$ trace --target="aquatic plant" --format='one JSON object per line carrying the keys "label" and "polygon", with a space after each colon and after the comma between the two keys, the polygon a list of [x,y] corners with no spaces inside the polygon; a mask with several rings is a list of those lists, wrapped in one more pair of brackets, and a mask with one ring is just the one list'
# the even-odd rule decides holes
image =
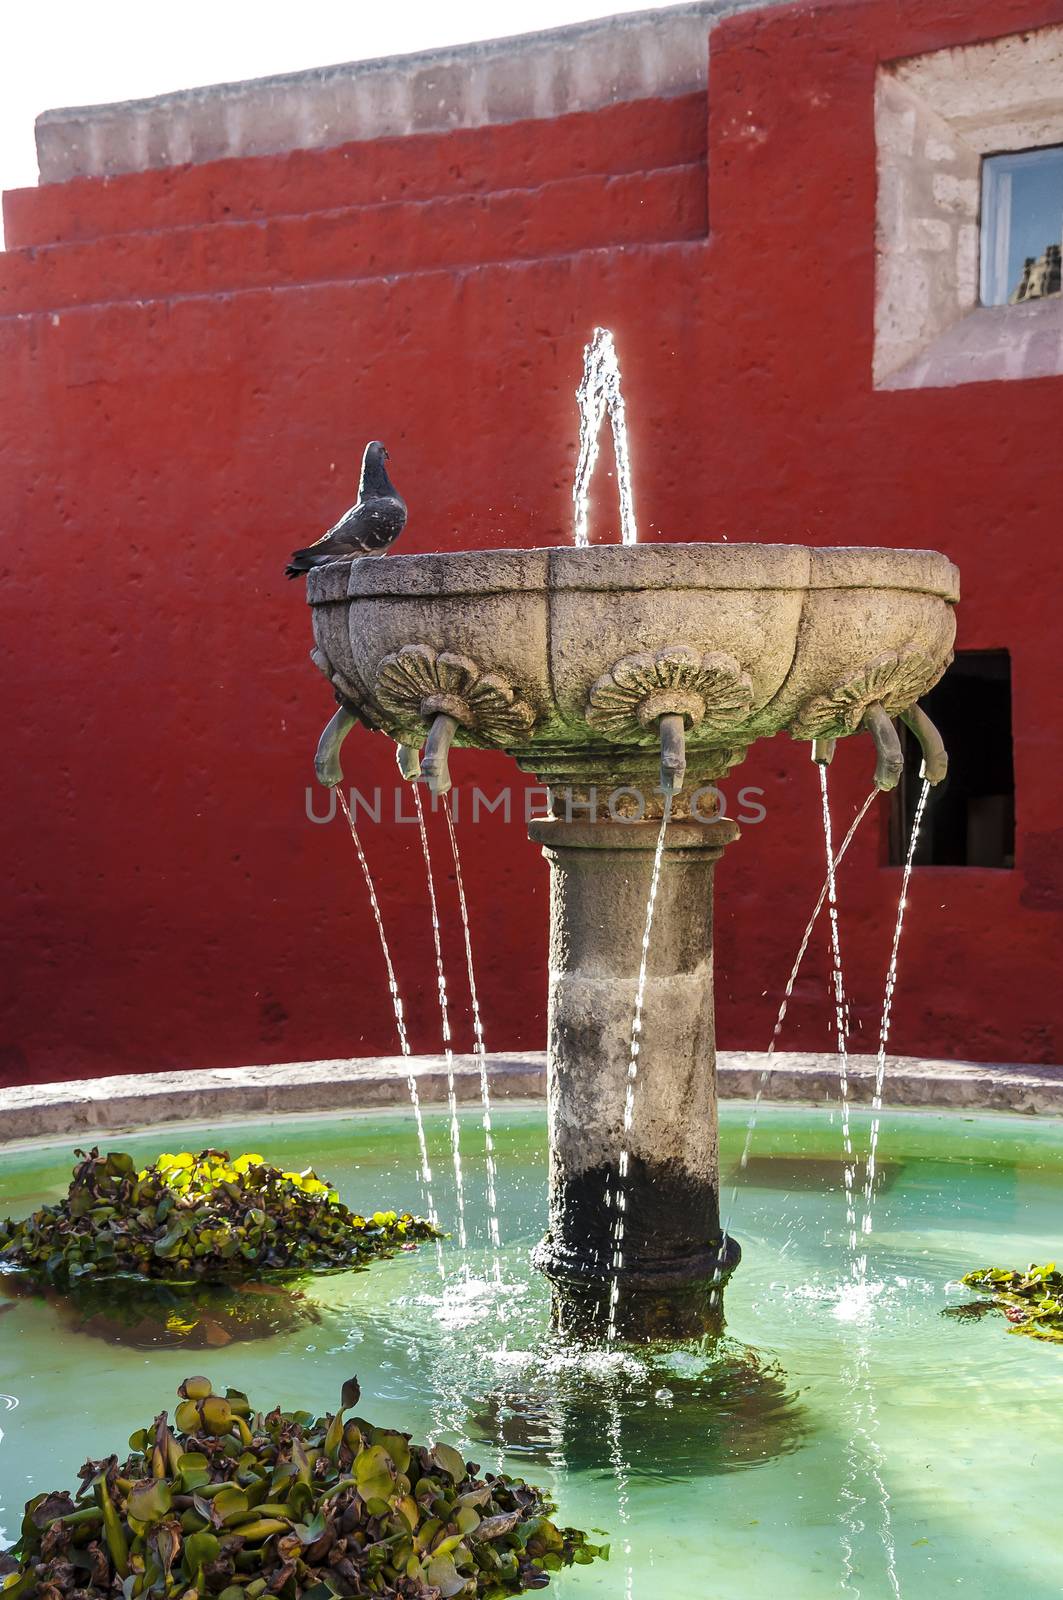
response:
{"label": "aquatic plant", "polygon": [[432,1223],[407,1213],[380,1210],[366,1217],[352,1212],[314,1172],[284,1172],[253,1153],[231,1159],[227,1152],[208,1149],[195,1156],[187,1152],[163,1155],[141,1170],[127,1153],[113,1152],[101,1156],[96,1148],[80,1156],[66,1197],[21,1221],[0,1223],[0,1268],[15,1267],[38,1273],[48,1282],[74,1285],[90,1275],[132,1274],[174,1282],[219,1281],[356,1267],[440,1235]]}
{"label": "aquatic plant", "polygon": [[216,1395],[208,1378],[192,1377],[182,1384],[172,1427],[165,1411],[129,1438],[132,1454],[120,1465],[116,1455],[84,1464],[78,1491],[37,1494],[26,1506],[20,1539],[0,1562],[1,1600],[102,1600],[106,1597],[241,1600],[327,1600],[348,1596],[400,1597],[404,1600],[490,1600],[547,1587],[551,1572],[608,1554],[578,1531],[554,1526],[553,1506],[541,1489],[505,1475],[484,1474],[449,1444],[416,1445],[409,1435],[344,1416],[361,1398],[356,1379],[345,1384],[338,1411],[316,1419],[306,1411],[253,1413],[245,1395],[231,1389]]}
{"label": "aquatic plant", "polygon": [[987,1309],[1000,1308],[1012,1325],[1010,1331],[1043,1340],[1063,1343],[1063,1276],[1054,1262],[1043,1266],[1031,1265],[1023,1272],[997,1268],[978,1269],[963,1276],[962,1283],[992,1296],[991,1300],[984,1303]]}

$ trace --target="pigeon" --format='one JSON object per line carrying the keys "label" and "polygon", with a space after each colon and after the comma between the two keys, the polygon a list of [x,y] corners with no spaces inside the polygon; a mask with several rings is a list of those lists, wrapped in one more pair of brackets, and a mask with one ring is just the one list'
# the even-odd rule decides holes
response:
{"label": "pigeon", "polygon": [[285,571],[288,578],[293,579],[329,562],[357,556],[383,555],[403,531],[407,518],[406,503],[391,482],[387,472],[388,451],[380,441],[370,441],[364,451],[357,501],[332,528],[311,546],[295,551]]}

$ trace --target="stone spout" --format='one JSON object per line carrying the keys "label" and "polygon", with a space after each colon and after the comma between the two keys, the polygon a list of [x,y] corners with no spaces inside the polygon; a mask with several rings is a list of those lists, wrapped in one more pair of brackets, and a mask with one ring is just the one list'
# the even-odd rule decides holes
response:
{"label": "stone spout", "polygon": [[[550,1129],[549,1230],[535,1261],[553,1282],[555,1321],[568,1334],[601,1337],[606,1328],[614,1276],[618,1291],[616,1330],[621,1339],[695,1338],[719,1323],[719,1285],[738,1259],[733,1245],[721,1258],[712,967],[712,888],[714,864],[739,830],[730,819],[673,821],[668,827],[651,945],[631,1131],[623,1130],[641,938],[659,822],[573,822],[557,818],[533,821],[529,830],[551,864],[551,891],[548,1102]],[[624,1203],[622,1265],[614,1264],[617,1199]]]}
{"label": "stone spout", "polygon": [[948,770],[948,756],[941,736],[931,720],[919,705],[915,704],[900,716],[918,740],[923,754],[922,775],[933,786],[944,780]]}
{"label": "stone spout", "polygon": [[903,753],[894,723],[881,704],[874,703],[868,707],[863,720],[863,727],[871,736],[874,742],[877,756],[873,783],[877,789],[887,791],[897,787],[903,768]]}
{"label": "stone spout", "polygon": [[415,781],[422,775],[420,752],[411,746],[399,743],[396,748],[396,757],[398,768],[403,779],[410,782]]}
{"label": "stone spout", "polygon": [[421,765],[421,772],[433,795],[437,797],[447,794],[452,786],[448,763],[449,749],[459,725],[455,718],[444,712],[434,717],[425,745]]}
{"label": "stone spout", "polygon": [[343,781],[340,753],[343,742],[355,724],[356,718],[350,710],[341,705],[334,714],[320,735],[315,757],[315,772],[319,783],[326,787],[334,787]]}
{"label": "stone spout", "polygon": [[661,751],[661,789],[666,796],[678,793],[682,788],[686,770],[685,735],[684,717],[679,714],[667,714],[660,717],[659,724]]}

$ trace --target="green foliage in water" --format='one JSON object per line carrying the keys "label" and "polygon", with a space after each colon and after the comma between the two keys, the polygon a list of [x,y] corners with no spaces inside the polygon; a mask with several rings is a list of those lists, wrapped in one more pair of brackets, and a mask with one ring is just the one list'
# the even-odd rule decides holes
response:
{"label": "green foliage in water", "polygon": [[115,1151],[101,1157],[97,1149],[81,1156],[66,1197],[21,1221],[0,1223],[0,1265],[33,1271],[51,1283],[73,1285],[93,1274],[132,1274],[174,1282],[218,1281],[355,1267],[440,1235],[431,1223],[406,1213],[380,1211],[366,1217],[351,1212],[314,1172],[284,1172],[251,1153],[232,1160],[227,1152],[163,1154],[141,1171],[129,1155]]}
{"label": "green foliage in water", "polygon": [[345,1385],[340,1409],[319,1419],[304,1411],[253,1413],[245,1396],[231,1389],[218,1396],[207,1378],[193,1377],[182,1383],[172,1427],[165,1412],[129,1439],[132,1454],[120,1465],[117,1456],[85,1463],[77,1493],[40,1493],[27,1503],[19,1541],[0,1564],[0,1600],[206,1600],[272,1600],[326,1600],[349,1596],[399,1597],[412,1600],[492,1600],[548,1586],[550,1572],[608,1554],[575,1530],[557,1527],[549,1518],[555,1508],[540,1489],[504,1475],[484,1475],[448,1444],[416,1445],[403,1433],[344,1416],[360,1399],[356,1379]]}
{"label": "green foliage in water", "polygon": [[998,1306],[1012,1324],[1010,1331],[1039,1339],[1063,1344],[1063,1276],[1054,1262],[1043,1266],[1032,1265],[1024,1272],[998,1268],[979,1269],[966,1274],[961,1281],[966,1285],[993,1296],[988,1304]]}

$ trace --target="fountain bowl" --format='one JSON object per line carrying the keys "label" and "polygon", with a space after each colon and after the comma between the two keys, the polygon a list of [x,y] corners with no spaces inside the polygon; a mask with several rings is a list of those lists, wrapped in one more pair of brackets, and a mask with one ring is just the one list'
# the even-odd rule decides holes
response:
{"label": "fountain bowl", "polygon": [[313,656],[350,716],[419,751],[438,716],[448,717],[454,744],[502,748],[552,787],[603,782],[632,783],[657,764],[662,716],[682,719],[687,761],[698,778],[716,778],[742,759],[752,741],[787,729],[795,738],[829,740],[860,730],[870,706],[882,706],[889,718],[905,713],[938,680],[951,659],[960,576],[952,561],[935,551],[702,542],[398,555],[330,564],[312,573],[307,584],[316,638]]}

